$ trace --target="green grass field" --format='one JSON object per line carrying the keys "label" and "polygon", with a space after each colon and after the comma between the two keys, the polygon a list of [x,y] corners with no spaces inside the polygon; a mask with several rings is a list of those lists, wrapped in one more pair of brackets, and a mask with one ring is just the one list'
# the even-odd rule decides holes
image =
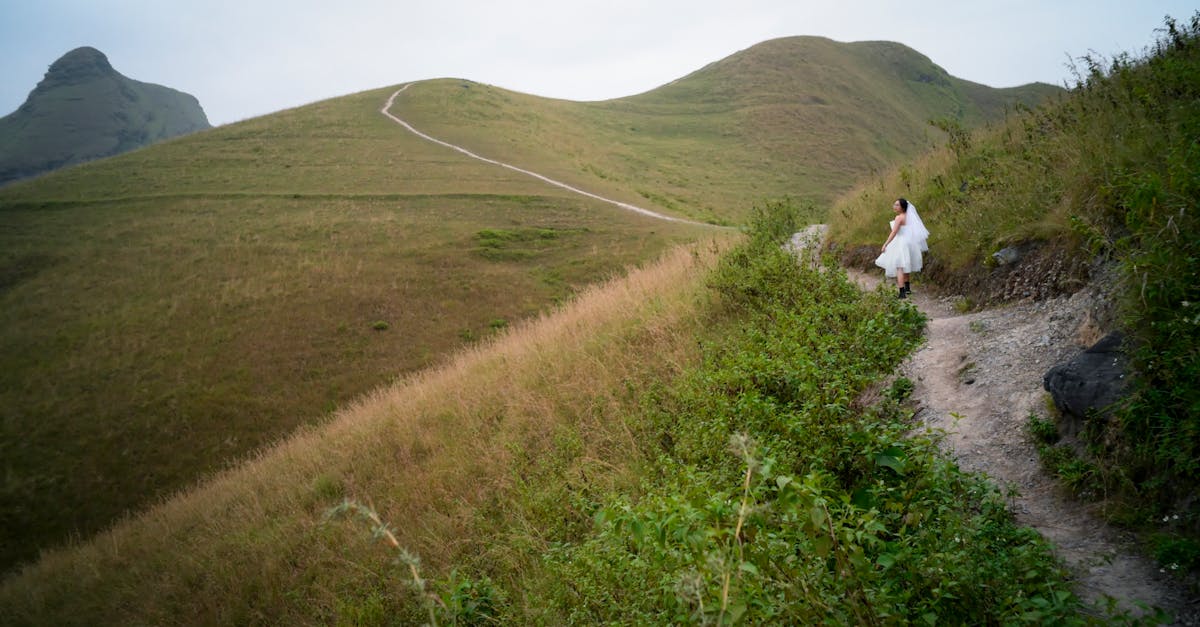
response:
{"label": "green grass field", "polygon": [[[803,266],[779,245],[800,224],[793,213],[731,247],[722,241],[683,247],[621,278],[586,290],[565,307],[352,403],[322,427],[307,429],[198,487],[127,520],[78,547],[55,551],[0,584],[0,611],[17,624],[398,624],[821,623],[853,624],[931,622],[970,616],[986,623],[1070,624],[1078,607],[1046,545],[1033,531],[1016,526],[1001,493],[938,454],[937,436],[914,427],[913,410],[869,387],[919,344],[923,315],[881,291],[864,294],[836,268]],[[378,514],[374,521],[330,514],[366,508]]]}

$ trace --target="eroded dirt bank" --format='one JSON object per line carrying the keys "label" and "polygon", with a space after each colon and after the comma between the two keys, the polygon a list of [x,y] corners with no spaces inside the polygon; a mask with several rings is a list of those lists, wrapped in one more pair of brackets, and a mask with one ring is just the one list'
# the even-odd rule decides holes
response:
{"label": "eroded dirt bank", "polygon": [[[1021,523],[1035,528],[1055,545],[1058,554],[1077,576],[1077,593],[1089,602],[1103,605],[1106,595],[1140,616],[1140,605],[1163,608],[1181,625],[1200,625],[1200,602],[1189,596],[1183,586],[1140,551],[1131,535],[1104,523],[1093,505],[1074,498],[1041,468],[1034,443],[1026,430],[1029,414],[1049,415],[1041,380],[1046,370],[1096,342],[1107,329],[1101,327],[1108,306],[1103,283],[1094,283],[1073,295],[1018,303],[965,314],[955,310],[955,296],[933,297],[917,282],[911,301],[929,317],[925,344],[901,367],[901,374],[915,382],[913,397],[919,408],[917,417],[929,426],[945,430],[947,448],[964,469],[985,473],[1001,486],[1015,489],[1010,506]],[[875,289],[885,277],[880,273],[849,272],[866,289]]]}

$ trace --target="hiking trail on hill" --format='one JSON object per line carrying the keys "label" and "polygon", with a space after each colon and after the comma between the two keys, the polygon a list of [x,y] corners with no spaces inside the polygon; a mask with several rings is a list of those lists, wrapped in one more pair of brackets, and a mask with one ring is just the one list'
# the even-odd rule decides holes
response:
{"label": "hiking trail on hill", "polygon": [[496,160],[481,156],[462,147],[433,137],[418,130],[409,123],[394,115],[390,111],[396,97],[410,87],[414,83],[406,83],[390,96],[379,112],[421,138],[459,152],[469,157],[527,175],[552,185],[580,195],[611,204],[623,209],[661,220],[704,226],[715,226],[710,224],[692,221],[663,214],[627,203],[607,198],[581,189],[538,173]]}
{"label": "hiking trail on hill", "polygon": [[[1191,598],[1183,585],[1139,550],[1133,535],[1105,523],[1097,512],[1100,506],[1073,498],[1057,480],[1044,471],[1026,425],[1031,414],[1049,418],[1042,378],[1047,369],[1072,357],[1098,340],[1103,331],[1094,322],[1105,297],[1097,281],[1072,295],[1038,301],[1025,301],[969,313],[959,313],[954,306],[959,297],[931,295],[919,281],[909,301],[928,317],[924,343],[897,372],[914,382],[915,418],[927,426],[947,432],[943,446],[965,471],[984,473],[1003,490],[1013,489],[1009,505],[1019,523],[1034,528],[1053,544],[1055,553],[1073,573],[1077,594],[1090,606],[1103,608],[1107,596],[1135,616],[1148,616],[1144,606],[1164,609],[1178,625],[1200,625],[1200,600]],[[815,225],[795,235],[788,247],[803,251],[806,242],[821,242],[826,226]],[[876,274],[847,269],[849,277],[866,290],[876,290],[884,279],[882,269]],[[882,289],[897,292],[893,279]]]}

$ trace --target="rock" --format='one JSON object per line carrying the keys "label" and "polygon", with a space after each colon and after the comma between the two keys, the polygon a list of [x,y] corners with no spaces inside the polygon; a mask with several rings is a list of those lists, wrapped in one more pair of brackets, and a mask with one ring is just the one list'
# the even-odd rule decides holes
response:
{"label": "rock", "polygon": [[1063,427],[1066,436],[1078,433],[1084,421],[1093,417],[1103,417],[1107,415],[1109,408],[1124,395],[1127,358],[1121,348],[1123,336],[1118,330],[1107,335],[1090,348],[1065,363],[1053,367],[1043,376],[1043,386],[1052,396],[1056,406],[1064,415]]}
{"label": "rock", "polygon": [[1017,262],[1021,256],[1020,251],[1014,247],[1006,247],[992,254],[992,256],[999,265],[1008,265]]}

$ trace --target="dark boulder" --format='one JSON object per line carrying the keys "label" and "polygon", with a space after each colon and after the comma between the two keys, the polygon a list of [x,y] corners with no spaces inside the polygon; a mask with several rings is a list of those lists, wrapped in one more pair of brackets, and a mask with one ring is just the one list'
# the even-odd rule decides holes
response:
{"label": "dark boulder", "polygon": [[1092,417],[1105,417],[1113,404],[1122,398],[1126,385],[1127,358],[1122,349],[1123,335],[1117,330],[1105,336],[1094,345],[1065,363],[1053,367],[1043,376],[1043,386],[1051,395],[1057,408],[1069,419],[1061,423],[1068,436],[1077,433],[1083,421]]}

